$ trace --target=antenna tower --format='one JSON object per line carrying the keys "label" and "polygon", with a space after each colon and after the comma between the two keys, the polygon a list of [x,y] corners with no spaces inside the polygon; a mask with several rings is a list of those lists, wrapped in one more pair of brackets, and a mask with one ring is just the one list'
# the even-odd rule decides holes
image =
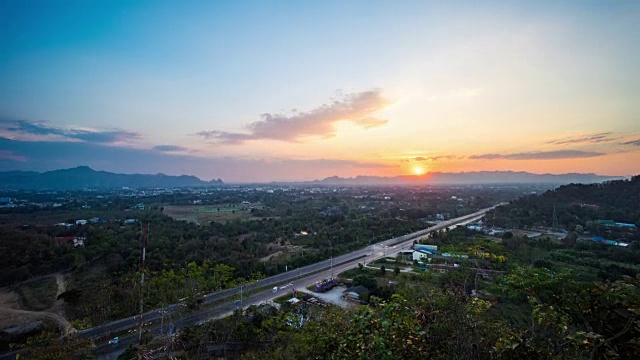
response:
{"label": "antenna tower", "polygon": [[556,209],[555,203],[553,203],[553,207],[552,224],[552,229],[554,230],[558,230],[559,228],[559,224]]}
{"label": "antenna tower", "polygon": [[143,224],[142,247],[141,252],[141,268],[140,291],[140,303],[139,326],[139,332],[138,337],[139,345],[142,346],[143,322],[143,304],[144,296],[143,290],[145,275],[145,270],[146,248],[149,234],[148,233],[149,227],[148,223]]}

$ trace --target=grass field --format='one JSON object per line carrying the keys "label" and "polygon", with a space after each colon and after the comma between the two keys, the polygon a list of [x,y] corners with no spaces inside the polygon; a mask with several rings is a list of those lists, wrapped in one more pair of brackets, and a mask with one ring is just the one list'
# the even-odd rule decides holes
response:
{"label": "grass field", "polygon": [[262,209],[263,205],[259,204],[243,205],[225,204],[219,205],[194,205],[174,206],[170,205],[164,206],[164,213],[176,220],[182,220],[199,224],[207,224],[210,222],[224,222],[236,219],[246,220],[252,218],[250,208]]}
{"label": "grass field", "polygon": [[40,311],[48,309],[55,303],[58,287],[54,277],[47,277],[42,279],[30,282],[22,285],[16,289],[16,293],[19,295],[21,304],[24,309],[35,311]]}

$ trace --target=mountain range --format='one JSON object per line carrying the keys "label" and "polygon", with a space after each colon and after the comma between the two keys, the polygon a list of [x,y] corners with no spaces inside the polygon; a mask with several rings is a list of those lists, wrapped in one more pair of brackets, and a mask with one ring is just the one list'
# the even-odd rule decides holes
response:
{"label": "mountain range", "polygon": [[[173,176],[162,174],[120,174],[103,171],[97,171],[86,166],[80,166],[74,168],[50,171],[41,173],[28,171],[14,171],[0,172],[0,188],[23,189],[45,189],[118,188],[122,187],[141,188],[202,187],[225,185],[221,179],[204,181],[194,176],[185,175]],[[556,175],[552,174],[536,174],[525,172],[499,171],[481,171],[479,172],[447,173],[435,172],[420,176],[397,176],[393,177],[359,176],[352,178],[330,177],[320,180],[301,182],[287,182],[287,184],[343,186],[423,185],[466,184],[548,184],[593,183],[623,179],[619,176],[604,176],[593,174],[583,174],[573,173]]]}
{"label": "mountain range", "polygon": [[162,174],[120,174],[103,171],[98,171],[86,166],[80,166],[74,168],[50,171],[41,173],[26,171],[16,171],[0,172],[0,187],[16,189],[71,189],[92,188],[99,189],[128,187],[135,188],[157,188],[190,187],[219,186],[224,184],[222,180],[203,181],[196,177],[187,175],[173,176]]}
{"label": "mountain range", "polygon": [[481,171],[477,172],[446,173],[438,172],[434,172],[419,176],[399,176],[393,177],[359,176],[352,178],[342,178],[335,176],[309,182],[310,184],[327,185],[410,185],[431,184],[435,185],[452,184],[553,184],[560,185],[574,183],[597,183],[607,181],[624,179],[624,177],[618,176],[605,176],[594,174],[582,174],[578,173],[558,174],[537,174],[525,172],[501,171]]}

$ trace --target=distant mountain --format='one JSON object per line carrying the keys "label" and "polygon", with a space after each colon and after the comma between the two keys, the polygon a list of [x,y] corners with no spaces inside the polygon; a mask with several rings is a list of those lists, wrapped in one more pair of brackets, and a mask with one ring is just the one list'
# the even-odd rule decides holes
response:
{"label": "distant mountain", "polygon": [[179,176],[173,176],[162,174],[151,175],[147,174],[120,174],[103,171],[97,171],[85,166],[81,166],[74,168],[50,171],[42,173],[19,171],[0,172],[0,187],[18,189],[69,189],[92,188],[119,188],[123,187],[140,188],[152,188],[218,186],[223,185],[223,181],[219,179],[210,181],[204,181],[194,176],[183,175]]}
{"label": "distant mountain", "polygon": [[329,185],[410,185],[431,184],[435,185],[452,184],[558,184],[556,185],[575,183],[598,183],[606,181],[624,179],[624,177],[616,176],[604,176],[593,174],[586,174],[572,173],[556,175],[552,174],[536,174],[525,172],[501,171],[481,171],[477,172],[447,173],[435,172],[420,176],[400,176],[392,177],[358,176],[354,178],[342,178],[335,176],[319,180],[308,182],[308,184]]}

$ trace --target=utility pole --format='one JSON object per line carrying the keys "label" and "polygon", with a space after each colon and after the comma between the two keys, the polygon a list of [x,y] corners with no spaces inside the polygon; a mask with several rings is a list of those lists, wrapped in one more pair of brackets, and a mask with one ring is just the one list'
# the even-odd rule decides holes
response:
{"label": "utility pole", "polygon": [[331,276],[333,279],[332,259],[333,253],[333,247],[332,243],[334,242],[330,241],[330,252],[331,250],[330,261]]}
{"label": "utility pole", "polygon": [[558,218],[557,216],[555,203],[553,203],[553,208],[552,225],[552,229],[553,231],[557,231],[559,229]]}
{"label": "utility pole", "polygon": [[148,224],[143,224],[142,246],[141,253],[141,269],[140,292],[140,300],[139,331],[139,335],[138,337],[139,345],[142,346],[143,320],[143,305],[144,295],[143,290],[145,275],[145,270],[146,248],[148,240],[148,230],[149,225]]}

